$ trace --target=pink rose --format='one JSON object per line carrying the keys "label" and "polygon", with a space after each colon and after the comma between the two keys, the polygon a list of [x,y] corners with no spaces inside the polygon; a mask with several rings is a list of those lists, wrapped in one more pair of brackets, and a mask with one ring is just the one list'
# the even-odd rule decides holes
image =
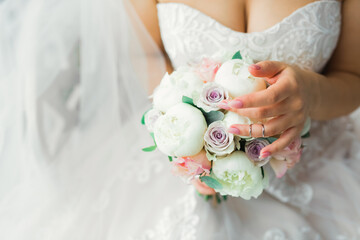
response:
{"label": "pink rose", "polygon": [[184,157],[174,158],[172,162],[172,167],[173,165],[172,171],[174,175],[181,177],[185,180],[193,179],[194,177],[203,173],[204,172],[209,175],[211,167],[211,162],[207,159],[206,154],[206,153],[203,149],[200,153],[194,156],[188,157]]}
{"label": "pink rose", "polygon": [[211,82],[214,80],[215,76],[221,65],[221,63],[213,60],[209,58],[203,58],[202,62],[198,65],[195,71],[201,79],[205,82]]}
{"label": "pink rose", "polygon": [[301,137],[298,137],[288,146],[283,150],[276,153],[272,155],[272,160],[271,158],[270,164],[274,171],[277,177],[280,178],[285,175],[287,169],[292,168],[295,164],[299,162],[302,154],[301,141]]}

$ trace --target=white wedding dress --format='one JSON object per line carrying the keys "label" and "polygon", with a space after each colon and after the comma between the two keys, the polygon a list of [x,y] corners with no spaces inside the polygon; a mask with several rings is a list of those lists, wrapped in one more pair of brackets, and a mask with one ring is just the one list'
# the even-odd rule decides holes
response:
{"label": "white wedding dress", "polygon": [[[141,77],[123,57],[129,49],[119,46],[125,35],[123,31],[117,31],[116,21],[124,16],[121,1],[103,0],[43,1],[38,5],[25,0],[6,0],[0,4],[0,52],[14,50],[15,54],[0,58],[0,215],[0,239],[13,240],[196,240],[250,240],[254,239],[275,240],[331,240],[360,239],[360,140],[354,119],[348,116],[330,121],[312,123],[311,137],[304,142],[306,146],[301,162],[282,179],[271,177],[269,188],[259,198],[248,201],[238,198],[231,198],[217,206],[199,197],[192,186],[188,186],[171,174],[167,157],[158,152],[143,153],[140,149],[152,143],[139,121],[141,114],[150,105],[141,82],[135,80]],[[323,69],[337,44],[341,25],[341,4],[335,0],[321,0],[299,9],[279,23],[263,32],[243,33],[229,29],[197,10],[180,3],[158,3],[158,13],[163,42],[174,67],[193,63],[205,56],[212,56],[221,52],[240,50],[256,60],[278,60],[318,72]],[[41,21],[45,28],[31,28]],[[137,61],[135,65],[143,69],[143,62]],[[66,17],[58,13],[59,9],[66,11]],[[2,23],[11,18],[12,25]],[[21,31],[22,36],[8,34]],[[80,6],[82,15],[77,14]]]}

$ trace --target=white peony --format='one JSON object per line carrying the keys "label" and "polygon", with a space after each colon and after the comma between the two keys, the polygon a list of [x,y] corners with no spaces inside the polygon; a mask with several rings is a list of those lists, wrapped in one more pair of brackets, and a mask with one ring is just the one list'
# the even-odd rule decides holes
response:
{"label": "white peony", "polygon": [[240,151],[237,151],[225,157],[213,162],[212,172],[211,176],[222,184],[222,188],[217,190],[220,194],[225,195],[230,195],[236,197],[241,197],[247,200],[251,199],[252,197],[257,198],[261,194],[268,183],[268,177],[263,178],[261,168],[254,165],[248,158],[244,152]]}
{"label": "white peony", "polygon": [[162,80],[160,84],[155,90],[153,96],[153,102],[154,108],[159,110],[165,113],[168,109],[177,104],[182,102],[182,97],[186,96],[190,98],[202,91],[203,82],[201,80],[190,68],[181,68],[173,72],[171,75],[166,73]]}
{"label": "white peony", "polygon": [[238,59],[234,59],[226,62],[221,66],[217,73],[215,78],[215,82],[225,88],[229,93],[230,97],[234,98],[248,94],[258,91],[266,89],[266,83],[264,79],[252,76],[248,70],[249,64],[242,60]]}
{"label": "white peony", "polygon": [[183,157],[196,155],[203,149],[204,143],[204,137],[207,127],[206,121],[201,111],[188,104],[183,103],[179,103],[168,110],[165,114],[157,119],[154,129],[154,134],[155,140],[160,151],[169,156]]}
{"label": "white peony", "polygon": [[[234,124],[251,124],[253,123],[251,119],[247,117],[239,115],[239,114],[232,112],[227,112],[224,117],[223,121],[226,125],[227,128]],[[250,136],[239,136],[242,138],[247,140],[251,140],[254,138],[250,138]]]}
{"label": "white peony", "polygon": [[159,110],[160,111],[165,112],[171,107],[182,101],[182,95],[180,91],[174,86],[173,86],[171,82],[170,76],[167,72],[162,80],[160,84],[155,90],[153,96],[153,104],[154,108]]}

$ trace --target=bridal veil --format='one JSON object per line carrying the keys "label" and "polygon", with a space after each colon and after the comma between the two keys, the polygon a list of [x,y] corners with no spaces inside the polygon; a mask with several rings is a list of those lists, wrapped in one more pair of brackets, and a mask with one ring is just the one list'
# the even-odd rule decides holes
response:
{"label": "bridal veil", "polygon": [[[160,80],[165,71],[163,57],[140,22],[130,4],[121,0],[0,0],[0,171],[0,239],[115,239],[135,231],[128,226],[140,227],[148,208],[146,197],[155,192],[142,183],[146,182],[152,174],[161,171],[163,159],[158,154],[146,155],[140,149],[153,143],[140,124],[141,115],[149,106],[147,89],[150,81]],[[132,214],[135,208],[138,215]]]}

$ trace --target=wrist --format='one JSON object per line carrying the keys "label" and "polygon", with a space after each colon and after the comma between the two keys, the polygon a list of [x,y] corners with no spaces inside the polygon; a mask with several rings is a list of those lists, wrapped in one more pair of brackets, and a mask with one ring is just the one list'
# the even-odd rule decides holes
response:
{"label": "wrist", "polygon": [[306,87],[308,90],[307,96],[306,96],[309,100],[309,107],[308,111],[311,118],[315,118],[315,120],[321,111],[322,100],[321,95],[321,87],[326,77],[320,74],[314,72],[308,71],[307,72],[305,77],[306,81]]}

